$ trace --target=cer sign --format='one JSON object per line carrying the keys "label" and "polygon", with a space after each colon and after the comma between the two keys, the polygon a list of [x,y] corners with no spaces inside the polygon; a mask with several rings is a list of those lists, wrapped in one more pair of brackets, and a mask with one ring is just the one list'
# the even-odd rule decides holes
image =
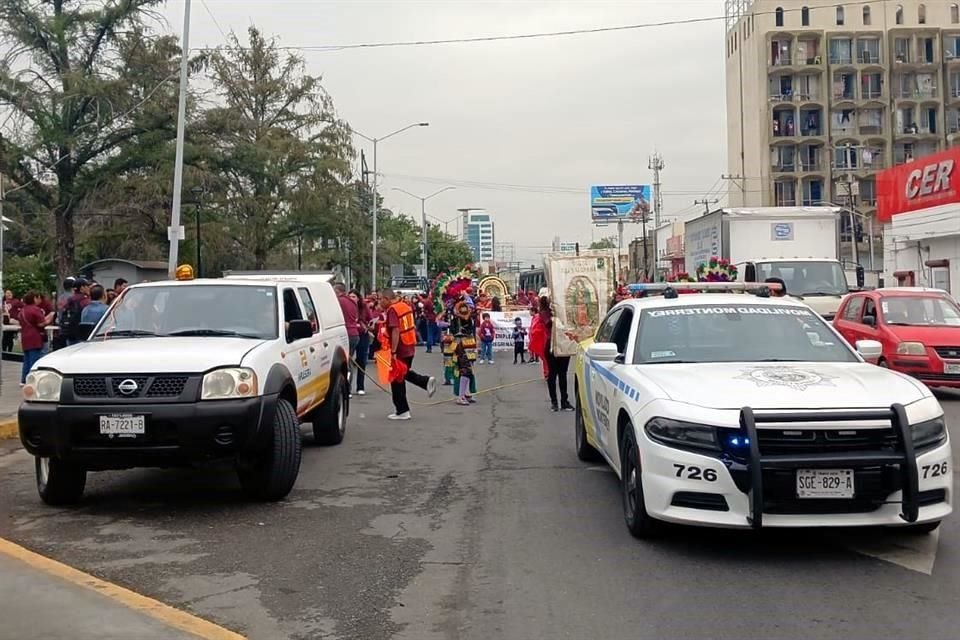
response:
{"label": "cer sign", "polygon": [[925,166],[921,169],[916,169],[910,172],[905,183],[905,195],[908,200],[913,200],[919,197],[924,197],[950,190],[950,178],[955,165],[954,160],[946,159]]}

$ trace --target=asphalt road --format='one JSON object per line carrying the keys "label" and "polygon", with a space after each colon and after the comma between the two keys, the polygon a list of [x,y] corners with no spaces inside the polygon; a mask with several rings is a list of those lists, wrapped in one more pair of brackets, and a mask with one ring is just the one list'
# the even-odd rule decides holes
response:
{"label": "asphalt road", "polygon": [[[640,542],[630,537],[623,525],[616,477],[604,468],[580,463],[573,452],[572,414],[550,414],[542,382],[506,388],[465,409],[451,405],[416,407],[414,422],[387,423],[388,399],[379,393],[354,401],[347,440],[337,448],[306,447],[300,479],[287,502],[271,505],[245,503],[230,472],[144,470],[91,475],[84,504],[72,510],[43,507],[35,493],[32,460],[22,452],[0,456],[0,535],[41,553],[256,638],[443,639],[564,639],[761,638],[796,639],[956,638],[960,632],[960,525],[955,517],[930,537],[873,532],[837,533],[824,530],[752,533],[672,528],[662,541]],[[480,369],[480,388],[537,377],[538,369],[501,364]],[[960,396],[946,395],[943,401],[959,443]],[[418,370],[439,369],[438,356],[420,356]],[[0,621],[17,614],[8,602],[0,602]]]}

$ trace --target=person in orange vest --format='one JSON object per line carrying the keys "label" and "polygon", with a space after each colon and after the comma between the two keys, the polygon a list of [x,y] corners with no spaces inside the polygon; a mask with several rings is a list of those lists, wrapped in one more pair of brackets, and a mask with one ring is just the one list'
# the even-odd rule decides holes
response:
{"label": "person in orange vest", "polygon": [[404,379],[390,383],[395,412],[387,417],[391,420],[411,420],[410,408],[407,397],[406,381],[423,389],[432,397],[436,393],[437,384],[434,377],[418,374],[412,368],[417,342],[416,328],[413,309],[406,303],[399,300],[393,290],[385,289],[381,291],[381,307],[385,313],[388,338],[392,358],[398,359],[406,365],[407,371]]}

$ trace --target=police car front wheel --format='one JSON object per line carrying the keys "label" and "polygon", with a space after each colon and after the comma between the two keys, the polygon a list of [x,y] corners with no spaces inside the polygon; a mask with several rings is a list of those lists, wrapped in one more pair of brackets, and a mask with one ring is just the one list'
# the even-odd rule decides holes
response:
{"label": "police car front wheel", "polygon": [[637,445],[631,426],[627,424],[627,432],[624,438],[621,454],[621,474],[622,496],[625,522],[630,534],[637,538],[647,538],[655,534],[658,528],[658,522],[647,514],[643,495],[642,478]]}

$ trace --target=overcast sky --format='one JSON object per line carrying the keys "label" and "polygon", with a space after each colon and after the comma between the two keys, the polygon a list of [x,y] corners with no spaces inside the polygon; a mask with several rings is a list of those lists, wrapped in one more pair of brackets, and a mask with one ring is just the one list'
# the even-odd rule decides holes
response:
{"label": "overcast sky", "polygon": [[[586,242],[614,231],[591,227],[588,191],[591,184],[651,183],[647,157],[656,147],[667,164],[662,176],[666,214],[693,215],[692,201],[711,188],[725,171],[723,21],[544,39],[304,53],[310,73],[322,76],[340,114],[355,130],[377,138],[415,121],[429,121],[430,127],[415,129],[379,144],[378,156],[387,206],[419,216],[420,202],[390,188],[400,187],[423,197],[451,183],[458,188],[428,201],[428,214],[447,221],[462,207],[486,208],[495,216],[497,241],[516,242],[519,259],[533,261],[558,236],[565,240]],[[222,44],[221,30],[243,32],[251,23],[290,46],[438,39],[567,30],[722,15],[722,0],[527,1],[309,0],[271,0],[263,2],[228,0],[193,0],[191,47]],[[462,185],[460,181],[562,187],[573,193],[529,192]],[[171,30],[180,33],[184,0],[170,0],[165,10]],[[358,138],[357,144],[370,152],[368,143]]]}

